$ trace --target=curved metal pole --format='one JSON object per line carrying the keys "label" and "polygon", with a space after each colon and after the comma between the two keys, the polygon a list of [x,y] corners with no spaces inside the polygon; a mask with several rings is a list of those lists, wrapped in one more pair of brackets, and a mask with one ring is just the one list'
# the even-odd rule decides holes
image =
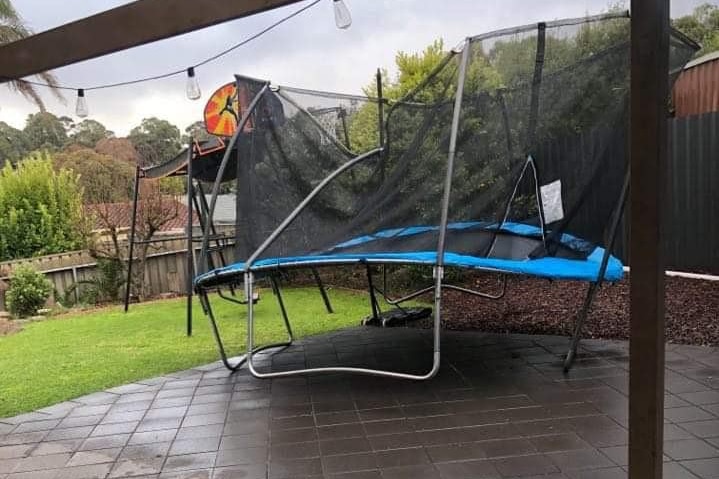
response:
{"label": "curved metal pole", "polygon": [[[209,208],[207,215],[210,222],[213,217],[222,180],[226,168],[235,145],[243,129],[261,98],[269,90],[269,83],[265,83],[261,90],[255,96],[247,109],[238,123],[237,128],[235,132],[227,146],[213,186]],[[205,257],[209,244],[209,239],[210,233],[208,228],[203,234],[203,238],[201,246],[200,261],[197,269],[203,268]]]}
{"label": "curved metal pole", "polygon": [[257,259],[298,216],[317,195],[329,184],[337,177],[347,170],[359,163],[380,153],[384,149],[378,148],[354,158],[348,161],[336,169],[314,188],[305,198],[285,219],[245,262],[245,271],[249,271],[251,267]]}

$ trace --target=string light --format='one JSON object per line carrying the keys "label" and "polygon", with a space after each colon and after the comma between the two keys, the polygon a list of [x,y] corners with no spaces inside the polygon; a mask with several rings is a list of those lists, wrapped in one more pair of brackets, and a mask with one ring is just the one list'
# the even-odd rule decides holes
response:
{"label": "string light", "polygon": [[200,88],[195,72],[194,67],[188,67],[187,71],[186,94],[188,99],[193,100],[198,100],[201,96],[201,92]]}
{"label": "string light", "polygon": [[342,29],[346,29],[351,26],[352,20],[350,12],[343,0],[333,0],[334,17],[337,28]]}
{"label": "string light", "polygon": [[77,98],[75,111],[77,116],[81,118],[87,117],[89,113],[87,103],[84,92],[84,89],[77,89]]}
{"label": "string light", "polygon": [[[42,81],[25,80],[26,83],[36,86],[50,88],[57,90],[77,91],[76,115],[82,118],[88,117],[89,112],[85,95],[85,91],[97,90],[125,86],[168,78],[184,73],[187,75],[186,92],[188,98],[193,100],[200,99],[201,91],[195,73],[195,68],[205,65],[214,61],[249,43],[325,0],[313,0],[313,1],[282,18],[236,44],[186,69],[172,71],[167,73],[144,77],[123,81],[80,88],[64,85],[50,85]],[[350,12],[343,0],[332,0],[336,26],[341,29],[350,28],[352,21]],[[0,83],[14,80],[11,78],[0,77]]]}

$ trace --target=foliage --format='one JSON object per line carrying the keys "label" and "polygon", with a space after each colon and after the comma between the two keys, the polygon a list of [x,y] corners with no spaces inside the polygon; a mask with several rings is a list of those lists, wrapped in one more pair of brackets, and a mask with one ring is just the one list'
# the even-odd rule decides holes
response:
{"label": "foliage", "polygon": [[61,119],[49,112],[39,112],[28,116],[23,132],[30,150],[57,150],[63,147],[66,143],[68,138],[64,123]]}
{"label": "foliage", "polygon": [[[32,410],[103,389],[216,361],[217,353],[209,326],[197,301],[192,307],[195,320],[192,337],[185,336],[185,298],[134,305],[124,314],[121,307],[109,307],[79,314],[69,314],[61,320],[40,321],[27,325],[20,333],[0,338],[0,418]],[[327,314],[316,288],[288,288],[283,291],[286,306],[291,313],[293,330],[297,338],[332,331],[343,327],[354,326],[369,312],[366,295],[344,290],[332,289],[328,291],[335,310],[335,314]],[[286,339],[277,302],[269,290],[261,290],[261,299],[255,307],[256,339],[261,345]],[[232,354],[243,350],[246,338],[243,332],[245,309],[211,296],[220,329],[224,332],[228,350]],[[48,364],[53,367],[53,374],[48,374]]]}
{"label": "foliage", "polygon": [[140,125],[131,130],[128,138],[137,150],[140,156],[143,166],[148,166],[162,163],[174,157],[181,150],[181,139],[180,130],[168,121],[153,117],[143,119]]}
{"label": "foliage", "polygon": [[[0,0],[0,44],[10,43],[30,36],[33,32],[23,21],[13,6],[11,0]],[[42,111],[45,111],[44,103],[35,86],[25,80],[21,79],[8,82],[6,84],[10,89],[18,92],[31,101]],[[38,73],[39,79],[50,86],[53,94],[62,101],[64,99],[58,88],[57,80],[53,74],[49,72]]]}
{"label": "foliage", "polygon": [[715,4],[705,3],[698,6],[694,9],[693,13],[673,20],[673,26],[700,44],[703,48],[696,54],[699,56],[719,50],[719,6]]}
{"label": "foliage", "polygon": [[22,131],[15,128],[4,122],[0,122],[0,169],[7,162],[15,164],[28,153],[29,149],[28,143]]}
{"label": "foliage", "polygon": [[206,129],[204,121],[196,121],[184,129],[185,133],[182,137],[181,141],[183,145],[188,144],[191,138],[195,141],[198,141],[210,139],[213,135],[209,134]]}
{"label": "foliage", "polygon": [[91,149],[82,147],[66,150],[53,156],[54,165],[57,170],[72,170],[79,178],[79,184],[83,191],[84,204],[108,203],[129,201],[132,196],[132,190],[134,178],[134,169],[129,163],[118,160],[108,155],[98,153]]}
{"label": "foliage", "polygon": [[15,169],[7,163],[0,173],[0,260],[7,260],[61,252],[81,248],[84,243],[84,234],[86,224],[82,210],[82,191],[77,176],[68,170],[54,171],[49,155],[37,154],[20,162]]}
{"label": "foliage", "polygon": [[106,128],[103,124],[95,120],[87,119],[79,123],[72,125],[69,134],[69,140],[72,143],[90,148],[94,148],[97,143],[101,140],[114,137],[114,133]]}
{"label": "foliage", "polygon": [[7,302],[9,311],[16,317],[25,317],[34,315],[46,302],[52,289],[52,283],[41,273],[36,271],[29,266],[21,265],[14,269],[9,288],[6,294]]}

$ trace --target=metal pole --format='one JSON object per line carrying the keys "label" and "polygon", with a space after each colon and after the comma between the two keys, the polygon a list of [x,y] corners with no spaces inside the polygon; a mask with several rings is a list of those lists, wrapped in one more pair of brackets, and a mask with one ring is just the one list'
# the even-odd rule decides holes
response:
{"label": "metal pole", "polygon": [[631,97],[630,218],[631,222],[630,251],[631,272],[630,285],[629,452],[629,479],[661,479],[663,471],[664,371],[665,344],[664,339],[664,244],[662,230],[663,199],[666,192],[667,142],[667,104],[669,80],[669,0],[631,0]]}
{"label": "metal pole", "polygon": [[138,203],[140,174],[141,170],[139,165],[136,165],[136,169],[135,174],[133,190],[133,209],[131,218],[131,222],[129,242],[128,262],[127,273],[127,278],[124,302],[124,312],[127,312],[129,307],[130,295],[132,280],[132,269],[134,250],[134,246],[136,223],[136,218]]}
{"label": "metal pole", "polygon": [[434,322],[433,326],[434,340],[434,350],[433,369],[436,373],[440,364],[440,339],[442,282],[444,273],[444,253],[452,182],[457,139],[467,65],[471,46],[471,41],[467,39],[464,45],[459,69],[458,80],[451,129],[445,181],[438,241],[436,265],[433,272],[435,281],[434,302]]}
{"label": "metal pole", "polygon": [[[384,147],[385,140],[384,127],[384,103],[381,71],[378,67],[376,75],[377,94],[378,102],[378,134],[379,146]],[[380,164],[381,170],[381,179],[384,183],[386,172],[385,155],[382,155]]]}
{"label": "metal pole", "polygon": [[186,275],[186,292],[187,296],[186,315],[186,332],[187,336],[192,336],[192,311],[193,289],[194,270],[193,259],[194,246],[193,241],[193,223],[192,219],[194,190],[193,187],[193,172],[192,167],[193,161],[193,140],[190,138],[188,149],[187,166],[186,170],[187,178],[186,184],[187,192],[187,222],[186,226],[187,230]]}

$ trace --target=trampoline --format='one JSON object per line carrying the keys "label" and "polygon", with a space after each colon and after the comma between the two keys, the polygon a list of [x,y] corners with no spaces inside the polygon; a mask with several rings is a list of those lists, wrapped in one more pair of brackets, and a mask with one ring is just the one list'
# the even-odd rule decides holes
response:
{"label": "trampoline", "polygon": [[[235,88],[247,98],[217,171],[208,213],[211,219],[222,179],[231,168],[238,192],[235,263],[199,273],[193,282],[211,324],[224,364],[234,370],[246,363],[254,377],[271,378],[317,373],[355,373],[416,380],[430,379],[440,368],[442,289],[453,289],[492,300],[505,295],[507,275],[525,275],[552,280],[577,280],[587,282],[587,294],[575,320],[564,370],[571,366],[596,290],[604,283],[622,279],[623,263],[614,253],[630,179],[626,159],[629,82],[629,15],[625,12],[529,25],[471,37],[449,53],[417,87],[399,99],[384,98],[379,80],[376,98],[306,90],[237,75]],[[365,268],[373,318],[378,314],[381,296],[394,307],[422,294],[433,292],[432,366],[424,373],[351,367],[306,368],[287,371],[259,371],[252,359],[260,350],[290,345],[293,339],[289,314],[281,296],[280,279],[293,268],[327,268],[356,264]],[[271,282],[289,338],[284,343],[255,346],[253,303],[247,300],[247,350],[234,365],[229,362],[207,292],[222,285],[243,285],[247,297],[258,280]],[[394,300],[373,282],[376,267],[419,265],[432,269],[432,284]],[[446,268],[486,271],[504,277],[500,292],[477,291],[445,280]],[[694,52],[697,45],[675,31],[671,38],[671,70],[677,73]],[[209,248],[209,235],[204,234],[202,254]]]}

